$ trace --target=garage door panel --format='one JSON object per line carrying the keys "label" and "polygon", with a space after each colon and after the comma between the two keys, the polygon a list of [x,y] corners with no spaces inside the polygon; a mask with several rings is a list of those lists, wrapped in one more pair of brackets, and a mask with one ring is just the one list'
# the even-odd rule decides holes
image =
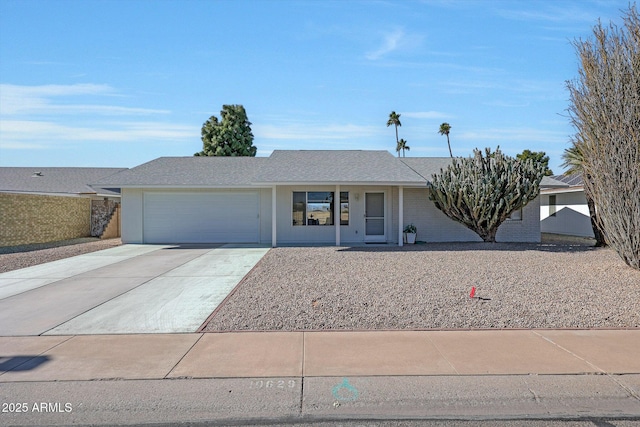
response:
{"label": "garage door panel", "polygon": [[204,193],[144,193],[144,240],[148,243],[223,243],[227,242],[248,243],[254,243],[259,241],[259,225],[258,212],[259,202],[258,193],[254,192],[236,193]]}

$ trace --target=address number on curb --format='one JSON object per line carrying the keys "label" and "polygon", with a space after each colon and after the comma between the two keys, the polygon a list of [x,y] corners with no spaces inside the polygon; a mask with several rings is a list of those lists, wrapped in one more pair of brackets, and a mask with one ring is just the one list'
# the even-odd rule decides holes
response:
{"label": "address number on curb", "polygon": [[293,389],[296,385],[296,380],[251,380],[249,388],[252,389]]}

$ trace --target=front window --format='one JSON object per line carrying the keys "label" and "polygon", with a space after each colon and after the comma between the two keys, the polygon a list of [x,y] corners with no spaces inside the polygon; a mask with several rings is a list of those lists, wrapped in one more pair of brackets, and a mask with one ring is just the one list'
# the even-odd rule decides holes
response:
{"label": "front window", "polygon": [[[292,222],[293,226],[315,225],[334,225],[334,192],[293,192],[292,205]],[[349,192],[340,192],[340,225],[349,225]]]}

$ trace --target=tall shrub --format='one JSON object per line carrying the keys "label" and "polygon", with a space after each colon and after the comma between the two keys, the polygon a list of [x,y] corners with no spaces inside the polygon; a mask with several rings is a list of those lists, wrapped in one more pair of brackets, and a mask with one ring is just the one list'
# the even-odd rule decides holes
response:
{"label": "tall shrub", "polygon": [[636,7],[632,5],[624,16],[624,26],[620,28],[612,24],[605,28],[600,22],[593,28],[593,37],[587,40],[579,40],[574,43],[581,67],[578,78],[566,83],[570,94],[569,116],[576,132],[572,140],[573,147],[577,148],[583,157],[581,166],[584,176],[589,178],[584,180],[585,190],[593,199],[597,212],[597,219],[608,243],[629,266],[640,270],[640,20]]}
{"label": "tall shrub", "polygon": [[505,156],[498,148],[493,154],[487,147],[484,157],[479,149],[474,150],[474,157],[464,158],[455,158],[447,168],[432,176],[432,186],[430,196],[436,207],[452,219],[461,223],[476,233],[486,242],[494,242],[498,228],[513,212],[523,207],[539,194],[539,185],[544,173],[543,165],[530,159],[521,160]]}

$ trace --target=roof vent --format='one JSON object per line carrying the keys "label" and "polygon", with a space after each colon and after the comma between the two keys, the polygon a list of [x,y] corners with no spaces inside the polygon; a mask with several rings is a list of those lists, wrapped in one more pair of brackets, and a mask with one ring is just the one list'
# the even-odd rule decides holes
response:
{"label": "roof vent", "polygon": [[33,173],[32,177],[41,177],[43,176],[42,172],[37,171]]}

